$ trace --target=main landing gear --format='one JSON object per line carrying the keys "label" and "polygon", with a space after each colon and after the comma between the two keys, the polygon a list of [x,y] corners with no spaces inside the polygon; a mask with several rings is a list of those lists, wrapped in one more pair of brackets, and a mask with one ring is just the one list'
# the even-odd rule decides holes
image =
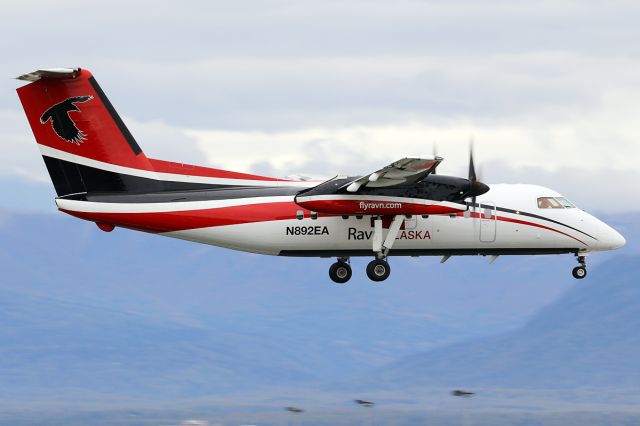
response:
{"label": "main landing gear", "polygon": [[573,267],[572,273],[573,277],[577,279],[582,279],[586,277],[587,275],[586,263],[586,259],[585,256],[578,256],[577,258],[580,265],[574,268]]}
{"label": "main landing gear", "polygon": [[376,282],[380,282],[385,280],[389,277],[390,273],[390,267],[387,261],[383,259],[375,259],[367,265],[366,271],[367,275],[372,281]]}
{"label": "main landing gear", "polygon": [[339,260],[330,266],[329,273],[330,278],[336,283],[341,284],[345,283],[350,279],[352,275],[352,270],[348,258],[340,258]]}
{"label": "main landing gear", "polygon": [[[372,249],[375,259],[368,264],[366,270],[367,275],[373,282],[380,282],[386,280],[389,276],[391,270],[386,258],[393,245],[398,234],[407,216],[403,215],[394,215],[385,236],[383,229],[383,221],[381,216],[377,216],[373,217],[373,224],[374,228],[372,236]],[[334,282],[342,284],[347,282],[351,277],[352,273],[348,257],[343,257],[331,266],[329,272],[329,276]]]}
{"label": "main landing gear", "polygon": [[[349,263],[349,258],[339,258],[336,262],[332,264],[329,270],[329,275],[332,281],[339,284],[345,284],[352,276],[352,269]],[[388,262],[383,258],[379,259],[375,259],[368,264],[366,270],[367,275],[373,282],[380,282],[386,280],[390,274],[390,267]]]}

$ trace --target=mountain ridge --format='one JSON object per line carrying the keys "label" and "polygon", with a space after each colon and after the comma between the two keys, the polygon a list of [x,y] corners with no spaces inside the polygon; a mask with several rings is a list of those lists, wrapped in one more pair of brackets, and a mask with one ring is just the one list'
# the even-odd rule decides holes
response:
{"label": "mountain ridge", "polygon": [[555,388],[563,387],[604,386],[636,387],[640,382],[640,336],[636,332],[640,326],[640,255],[622,255],[606,262],[586,280],[570,290],[557,301],[543,308],[525,326],[504,334],[458,343],[402,358],[363,380],[381,387],[414,386],[454,386],[529,387]]}

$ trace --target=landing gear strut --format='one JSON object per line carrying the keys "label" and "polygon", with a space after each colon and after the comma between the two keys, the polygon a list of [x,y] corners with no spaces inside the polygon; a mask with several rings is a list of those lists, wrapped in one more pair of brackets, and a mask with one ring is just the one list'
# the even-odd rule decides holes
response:
{"label": "landing gear strut", "polygon": [[381,216],[377,216],[373,218],[374,230],[372,241],[372,248],[376,258],[367,265],[366,272],[368,277],[375,282],[380,282],[386,280],[390,274],[390,267],[386,259],[405,220],[406,215],[394,215],[385,237],[383,233],[383,221]]}
{"label": "landing gear strut", "polygon": [[351,267],[348,262],[349,262],[349,258],[339,258],[338,261],[331,265],[329,272],[330,277],[335,283],[342,284],[346,283],[350,279],[352,275],[352,271]]}
{"label": "landing gear strut", "polygon": [[372,281],[376,282],[380,282],[385,280],[389,277],[390,273],[390,267],[388,263],[385,259],[375,259],[367,265],[366,271],[367,275]]}
{"label": "landing gear strut", "polygon": [[580,266],[573,268],[572,273],[573,277],[577,279],[582,279],[586,277],[587,273],[585,256],[578,256],[578,261],[580,265]]}

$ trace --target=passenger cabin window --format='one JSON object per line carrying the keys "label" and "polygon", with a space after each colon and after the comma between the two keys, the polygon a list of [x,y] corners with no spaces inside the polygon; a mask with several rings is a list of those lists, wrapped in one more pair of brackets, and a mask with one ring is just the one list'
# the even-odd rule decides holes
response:
{"label": "passenger cabin window", "polygon": [[538,208],[545,209],[556,209],[571,208],[575,208],[575,205],[574,205],[564,197],[539,197],[537,200]]}

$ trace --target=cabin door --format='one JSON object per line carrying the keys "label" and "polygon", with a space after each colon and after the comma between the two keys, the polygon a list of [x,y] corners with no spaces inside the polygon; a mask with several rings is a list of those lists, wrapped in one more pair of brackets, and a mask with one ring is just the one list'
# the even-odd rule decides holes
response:
{"label": "cabin door", "polygon": [[479,211],[480,215],[480,242],[494,242],[496,238],[496,225],[497,221],[496,212],[496,208],[495,203],[491,202],[484,202],[481,207]]}

